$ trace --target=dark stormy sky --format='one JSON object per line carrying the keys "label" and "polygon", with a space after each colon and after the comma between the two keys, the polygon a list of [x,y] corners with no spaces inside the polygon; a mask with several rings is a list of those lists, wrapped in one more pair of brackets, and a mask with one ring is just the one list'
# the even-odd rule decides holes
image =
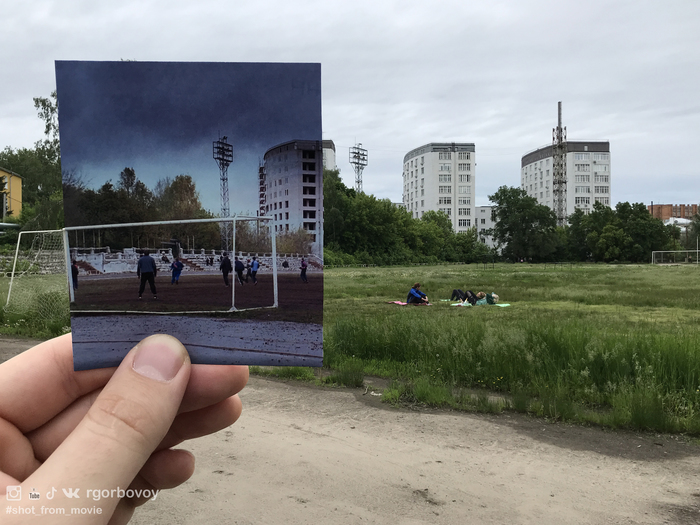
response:
{"label": "dark stormy sky", "polygon": [[269,148],[292,139],[321,139],[320,64],[127,62],[58,61],[55,66],[60,110],[60,128],[63,170],[75,171],[90,187],[97,188],[110,179],[116,184],[120,172],[126,167],[134,168],[137,176],[152,190],[159,179],[185,174],[193,176],[204,208],[216,213],[221,209],[219,169],[213,157],[213,141],[225,135],[234,148],[234,160],[228,170],[231,213],[256,213],[258,196],[257,179],[259,162]]}

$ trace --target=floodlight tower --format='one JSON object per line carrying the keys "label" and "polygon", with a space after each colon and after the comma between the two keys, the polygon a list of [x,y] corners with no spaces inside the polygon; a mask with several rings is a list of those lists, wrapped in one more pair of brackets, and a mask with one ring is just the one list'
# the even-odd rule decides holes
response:
{"label": "floodlight tower", "polygon": [[353,147],[349,148],[349,161],[353,167],[355,172],[355,188],[358,193],[363,193],[362,182],[362,173],[368,162],[368,153],[366,149],[362,148],[362,144],[358,143]]}
{"label": "floodlight tower", "polygon": [[[217,164],[220,170],[221,200],[221,217],[230,217],[228,181],[228,168],[233,160],[233,146],[227,142],[227,136],[223,136],[218,140],[213,142],[213,157]],[[232,227],[231,222],[226,222],[220,224],[222,250],[229,251],[229,241],[231,237]]]}
{"label": "floodlight tower", "polygon": [[565,226],[567,217],[567,189],[566,160],[567,148],[566,127],[562,127],[562,101],[558,102],[558,126],[553,129],[553,204],[558,226]]}

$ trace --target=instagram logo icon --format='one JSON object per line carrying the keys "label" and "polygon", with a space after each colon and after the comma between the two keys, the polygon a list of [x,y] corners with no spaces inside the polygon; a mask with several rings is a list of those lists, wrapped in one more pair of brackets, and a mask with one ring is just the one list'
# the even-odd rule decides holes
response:
{"label": "instagram logo icon", "polygon": [[21,486],[7,486],[6,499],[9,501],[17,501],[21,500],[21,495],[22,493]]}

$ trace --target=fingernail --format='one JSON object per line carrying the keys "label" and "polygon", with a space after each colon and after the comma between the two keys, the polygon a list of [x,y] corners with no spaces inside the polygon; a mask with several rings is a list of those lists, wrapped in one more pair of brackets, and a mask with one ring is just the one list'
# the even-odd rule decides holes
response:
{"label": "fingernail", "polygon": [[132,367],[140,375],[162,382],[168,382],[174,378],[184,363],[187,355],[185,349],[179,341],[173,337],[161,335],[157,335],[145,339],[139,343]]}

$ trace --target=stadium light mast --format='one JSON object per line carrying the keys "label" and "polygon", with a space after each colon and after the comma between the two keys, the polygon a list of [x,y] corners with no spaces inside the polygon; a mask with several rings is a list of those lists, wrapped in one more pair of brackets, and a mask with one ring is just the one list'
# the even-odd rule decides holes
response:
{"label": "stadium light mast", "polygon": [[553,202],[558,226],[565,226],[567,217],[567,187],[566,164],[567,144],[566,131],[566,127],[562,127],[562,102],[558,101],[558,123],[557,127],[553,129]]}
{"label": "stadium light mast", "polygon": [[362,180],[362,173],[368,162],[368,153],[366,149],[362,148],[362,144],[358,143],[353,147],[349,148],[349,163],[353,166],[355,173],[355,188],[358,193],[363,193]]}
{"label": "stadium light mast", "polygon": [[[221,199],[221,217],[230,217],[230,211],[228,181],[228,167],[233,161],[233,146],[227,142],[227,136],[223,136],[218,140],[213,142],[213,157],[219,167],[220,173]],[[232,226],[230,222],[221,222],[220,226],[222,250],[229,251],[229,240],[231,237]]]}

